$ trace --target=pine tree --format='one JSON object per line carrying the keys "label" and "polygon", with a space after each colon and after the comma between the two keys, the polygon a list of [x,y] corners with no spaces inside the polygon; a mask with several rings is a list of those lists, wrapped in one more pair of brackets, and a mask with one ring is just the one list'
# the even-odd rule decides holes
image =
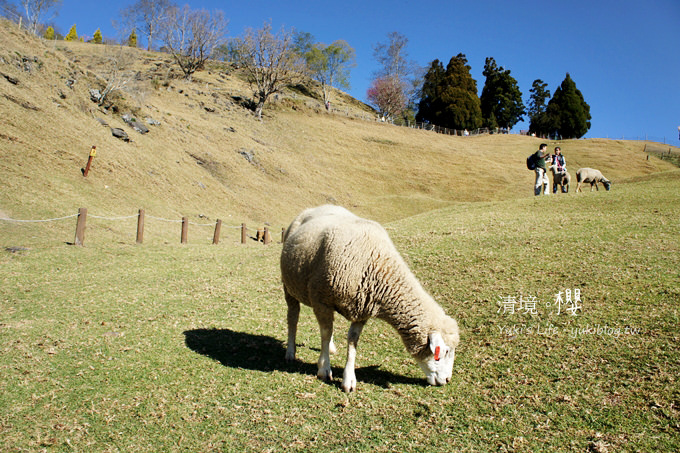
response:
{"label": "pine tree", "polygon": [[64,38],[64,41],[77,41],[78,37],[76,29],[76,25],[74,24],[70,29],[68,33]]}
{"label": "pine tree", "polygon": [[424,78],[421,99],[418,108],[418,113],[416,117],[416,121],[423,122],[429,122],[435,124],[439,124],[439,114],[443,109],[441,95],[441,90],[444,85],[444,80],[445,72],[442,63],[436,58],[431,64]]}
{"label": "pine tree", "polygon": [[452,58],[444,71],[441,63],[437,60],[433,62],[425,77],[417,121],[427,121],[439,126],[454,129],[476,129],[481,126],[482,120],[480,102],[477,92],[476,81],[471,77],[470,68],[465,55],[461,53]]}
{"label": "pine tree", "polygon": [[[577,89],[575,84],[568,72],[565,78],[554,94],[547,107],[546,111],[547,117],[551,127],[563,138],[579,138],[586,134],[591,125],[590,107],[585,101],[581,92]],[[551,134],[553,130],[548,130]]]}
{"label": "pine tree", "polygon": [[548,124],[546,111],[547,105],[551,95],[546,83],[540,79],[536,79],[532,84],[530,99],[527,113],[530,120],[529,132],[538,136],[543,136],[548,134],[551,128]]}
{"label": "pine tree", "polygon": [[101,44],[103,41],[102,34],[100,30],[101,29],[97,29],[94,34],[93,37],[92,42],[96,44]]}
{"label": "pine tree", "polygon": [[133,30],[130,34],[127,41],[127,46],[136,48],[137,46],[137,36],[135,31]]}
{"label": "pine tree", "polygon": [[484,121],[485,126],[493,129],[499,127],[510,129],[518,122],[520,121],[525,113],[524,106],[521,98],[522,94],[518,87],[517,81],[510,75],[510,71],[498,66],[493,58],[487,56],[483,73],[486,78],[485,84],[480,99],[482,116]]}
{"label": "pine tree", "polygon": [[53,27],[51,26],[49,26],[46,30],[44,35],[44,39],[49,40],[54,40],[55,38],[55,31]]}
{"label": "pine tree", "polygon": [[482,119],[480,102],[477,92],[477,87],[476,82],[472,77],[470,72],[471,68],[467,63],[466,56],[461,53],[452,58],[447,66],[445,77],[445,87],[442,93],[442,101],[445,107],[442,116],[442,122],[441,126],[456,129],[476,129],[482,126]]}

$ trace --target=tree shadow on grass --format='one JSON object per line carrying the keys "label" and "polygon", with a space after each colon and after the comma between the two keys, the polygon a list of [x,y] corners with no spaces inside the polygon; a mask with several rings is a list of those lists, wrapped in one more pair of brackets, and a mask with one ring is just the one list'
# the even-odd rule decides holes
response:
{"label": "tree shadow on grass", "polygon": [[[193,351],[217,361],[228,367],[266,372],[279,371],[309,375],[316,375],[317,367],[316,363],[306,363],[298,361],[290,363],[285,361],[285,353],[286,349],[284,343],[272,337],[233,331],[229,329],[195,329],[184,332],[186,346]],[[394,384],[416,384],[423,385],[426,380],[402,376],[383,370],[379,366],[360,367],[356,369],[357,380],[386,388]],[[343,368],[333,368],[334,379],[333,384],[340,387]]]}

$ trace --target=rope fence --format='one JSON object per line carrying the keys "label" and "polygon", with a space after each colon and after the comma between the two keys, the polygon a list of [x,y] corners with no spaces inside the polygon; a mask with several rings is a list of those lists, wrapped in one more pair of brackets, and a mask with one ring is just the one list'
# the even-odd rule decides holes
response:
{"label": "rope fence", "polygon": [[[215,223],[198,223],[189,221],[188,216],[181,219],[170,219],[148,215],[141,208],[137,214],[125,216],[103,216],[88,214],[87,208],[79,208],[78,213],[54,218],[33,220],[24,219],[0,218],[0,222],[16,223],[20,224],[53,222],[70,219],[77,218],[75,233],[74,245],[83,246],[85,239],[85,231],[88,217],[93,219],[109,221],[116,221],[137,219],[137,225],[136,244],[142,244],[144,239],[144,229],[147,217],[152,220],[181,224],[181,234],[180,238],[181,244],[187,244],[189,226],[202,227],[214,227],[212,244],[219,245],[222,228],[235,229],[240,230],[240,243],[246,245],[248,238],[267,245],[271,243],[271,233],[268,226],[251,230],[243,223],[237,226],[223,226],[222,221],[218,218]],[[280,234],[283,242],[284,228]],[[248,234],[255,232],[255,236]]]}
{"label": "rope fence", "polygon": [[62,220],[77,217],[79,214],[72,214],[74,215],[69,215],[61,217],[48,219],[32,220],[24,220],[18,219],[4,218],[0,217],[0,221],[4,221],[16,223],[37,223],[50,222]]}

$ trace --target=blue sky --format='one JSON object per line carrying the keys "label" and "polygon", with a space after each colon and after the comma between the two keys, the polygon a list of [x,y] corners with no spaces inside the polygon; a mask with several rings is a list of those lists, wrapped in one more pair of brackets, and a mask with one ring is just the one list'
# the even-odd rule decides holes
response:
{"label": "blue sky", "polygon": [[[498,65],[511,70],[527,103],[532,82],[541,78],[553,94],[568,71],[591,108],[592,126],[586,137],[648,139],[679,145],[680,109],[680,0],[520,0],[512,1],[486,0],[470,1],[348,0],[331,2],[294,0],[288,1],[272,0],[231,2],[214,0],[192,0],[176,3],[197,9],[222,10],[229,21],[229,36],[239,36],[247,27],[260,28],[265,20],[271,20],[275,29],[283,26],[312,34],[318,42],[328,43],[343,38],[356,50],[357,64],[351,73],[351,95],[365,101],[366,91],[378,66],[373,57],[373,46],[379,42],[386,42],[388,33],[396,31],[408,37],[407,53],[410,59],[424,67],[436,58],[445,63],[453,56],[462,53],[466,55],[480,94],[484,83],[482,74],[485,58],[493,57]],[[101,1],[64,0],[54,21],[64,35],[74,23],[79,33],[91,36],[98,27],[108,37],[117,37],[111,21],[118,18],[120,10],[135,0]],[[528,126],[525,122],[515,126],[515,131]]]}

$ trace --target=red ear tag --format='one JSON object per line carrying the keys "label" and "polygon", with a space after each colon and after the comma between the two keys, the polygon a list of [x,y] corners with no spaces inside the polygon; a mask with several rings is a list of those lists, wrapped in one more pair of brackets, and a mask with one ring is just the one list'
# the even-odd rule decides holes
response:
{"label": "red ear tag", "polygon": [[435,361],[439,361],[440,359],[440,346],[436,346],[434,355]]}

